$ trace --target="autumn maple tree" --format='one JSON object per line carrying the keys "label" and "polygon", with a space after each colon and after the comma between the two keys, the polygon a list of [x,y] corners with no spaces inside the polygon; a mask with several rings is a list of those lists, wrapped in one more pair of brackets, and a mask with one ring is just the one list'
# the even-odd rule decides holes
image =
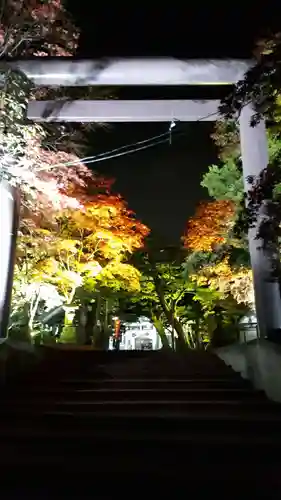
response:
{"label": "autumn maple tree", "polygon": [[184,245],[189,253],[186,259],[185,268],[185,272],[188,277],[196,286],[202,287],[208,287],[209,290],[220,294],[221,299],[230,297],[234,300],[236,304],[243,304],[247,307],[253,304],[253,295],[252,274],[248,265],[243,262],[239,265],[237,261],[233,266],[233,253],[242,251],[240,242],[233,237],[232,233],[235,222],[235,205],[233,201],[223,199],[200,204],[196,211],[195,215],[188,221],[185,234],[183,238]]}
{"label": "autumn maple tree", "polygon": [[79,33],[68,13],[66,11],[61,0],[3,0],[0,23],[0,57],[7,56],[11,57],[26,56],[71,56],[78,46]]}
{"label": "autumn maple tree", "polygon": [[43,245],[45,240],[47,252],[37,260],[35,267],[39,279],[60,283],[63,278],[65,291],[66,281],[70,280],[67,289],[71,291],[65,294],[67,302],[71,304],[76,288],[90,279],[96,278],[100,273],[108,280],[110,275],[114,281],[114,273],[121,279],[123,270],[124,281],[130,270],[124,262],[128,256],[143,245],[144,239],[149,232],[148,228],[136,219],[134,215],[127,207],[123,199],[119,196],[102,194],[94,197],[83,206],[81,199],[79,208],[65,209],[57,212],[55,222],[49,230],[34,227],[31,233],[31,224],[26,224],[27,229],[24,231],[23,238],[32,239],[35,251],[37,237]]}
{"label": "autumn maple tree", "polygon": [[[73,311],[82,309],[84,304],[99,304],[103,301],[108,302],[108,297],[121,291],[134,293],[139,291],[140,272],[126,261],[135,250],[141,248],[149,231],[147,227],[140,222],[128,208],[124,200],[110,191],[112,181],[97,176],[84,166],[83,170],[70,171],[60,183],[58,178],[53,180],[57,197],[56,203],[50,203],[49,196],[41,201],[43,205],[32,211],[26,206],[25,211],[26,218],[22,218],[17,254],[16,273],[17,279],[25,280],[25,285],[29,284],[36,294],[40,294],[40,283],[52,285],[62,299],[61,303],[66,309],[66,330],[73,335]],[[37,283],[37,290],[33,287]]]}
{"label": "autumn maple tree", "polygon": [[[0,178],[5,178],[24,189],[37,189],[36,182],[35,167],[40,170],[40,158],[42,158],[42,144],[48,137],[48,128],[26,122],[26,109],[27,101],[34,96],[33,85],[22,72],[12,70],[5,62],[7,57],[11,58],[31,56],[69,56],[74,55],[78,43],[79,33],[60,0],[43,1],[39,0],[3,0],[0,16],[0,55],[2,62],[0,68],[0,78],[3,84],[0,93],[1,108],[0,133]],[[53,140],[53,147],[47,148],[54,154],[61,149]],[[61,155],[56,158],[56,163],[73,159],[73,155],[69,158]],[[59,125],[57,134],[61,135]]]}
{"label": "autumn maple tree", "polygon": [[214,246],[224,244],[227,238],[227,234],[231,227],[234,214],[234,207],[232,202],[225,200],[214,201],[203,203],[199,205],[194,216],[188,221],[183,239],[184,246],[188,249],[195,251],[202,251],[208,252],[213,250]]}
{"label": "autumn maple tree", "polygon": [[[28,99],[61,97],[65,93],[69,96],[70,89],[34,89],[32,83],[20,72],[11,70],[3,60],[0,71],[3,84],[1,91],[0,156],[0,176],[16,186],[21,194],[21,215],[15,276],[13,305],[17,308],[17,304],[26,305],[26,323],[30,331],[34,326],[34,320],[42,302],[46,304],[46,289],[60,297],[61,304],[72,305],[77,289],[84,287],[86,294],[95,294],[94,298],[110,288],[116,291],[120,289],[134,290],[139,288],[139,272],[125,260],[127,256],[142,245],[148,229],[137,220],[120,196],[111,194],[112,180],[96,175],[79,159],[86,150],[89,125],[55,124],[36,125],[26,122],[26,106]],[[5,0],[0,19],[0,57],[43,56],[72,56],[76,51],[79,33],[60,0]],[[76,298],[75,308],[79,306],[80,298]]]}
{"label": "autumn maple tree", "polygon": [[[26,122],[26,105],[28,100],[39,94],[44,96],[46,89],[34,89],[31,82],[20,72],[11,70],[5,63],[5,57],[34,56],[74,56],[78,43],[79,33],[61,0],[3,0],[0,18],[0,52],[2,59],[0,76],[4,84],[0,91],[1,108],[0,133],[0,179],[6,179],[19,188],[21,194],[23,214],[22,220],[26,218],[26,209],[41,216],[51,217],[50,209],[74,208],[79,206],[77,190],[84,187],[85,183],[93,183],[90,171],[78,160],[85,150],[85,132],[88,127],[81,124],[74,127],[70,124],[47,124],[43,126]],[[97,184],[94,178],[95,190]]]}

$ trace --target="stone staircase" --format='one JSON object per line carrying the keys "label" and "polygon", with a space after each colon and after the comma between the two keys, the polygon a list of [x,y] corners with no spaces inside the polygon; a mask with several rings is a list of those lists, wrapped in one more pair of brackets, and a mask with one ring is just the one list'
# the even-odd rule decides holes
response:
{"label": "stone staircase", "polygon": [[[155,495],[182,498],[192,491],[196,494],[210,492],[214,488],[228,497],[247,494],[254,498],[277,491],[281,485],[280,476],[281,454],[281,415],[280,406],[266,399],[265,394],[253,390],[250,384],[241,378],[213,354],[202,352],[191,352],[184,355],[160,352],[135,352],[103,353],[90,350],[66,352],[45,347],[43,361],[37,370],[10,383],[3,391],[0,418],[0,457],[2,487],[8,492],[32,495],[39,499],[51,496],[54,490],[59,498],[114,498],[119,495],[138,496],[141,492],[147,496]],[[11,480],[11,471],[14,477],[23,478],[19,482]]]}

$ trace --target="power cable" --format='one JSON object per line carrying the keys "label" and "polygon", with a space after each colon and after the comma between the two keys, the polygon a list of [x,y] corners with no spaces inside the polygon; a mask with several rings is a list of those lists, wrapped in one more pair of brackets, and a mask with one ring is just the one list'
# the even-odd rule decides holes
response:
{"label": "power cable", "polygon": [[[147,139],[115,148],[106,152],[93,155],[72,161],[73,162],[64,162],[46,167],[40,168],[36,171],[58,168],[64,166],[72,166],[77,165],[83,163],[90,164],[111,159],[129,154],[143,150],[163,143],[169,141],[169,144],[171,144],[172,130],[175,126],[180,120],[173,119],[170,124],[168,131],[164,133],[153,136]],[[194,121],[199,122],[217,114],[218,113],[210,113],[202,117]],[[178,131],[174,131],[172,135],[182,135],[183,132]],[[155,140],[162,137],[167,137],[164,139],[159,141]],[[147,144],[140,147],[134,147],[142,144]],[[128,148],[134,148],[129,150]]]}
{"label": "power cable", "polygon": [[[162,137],[168,136],[170,134],[170,130],[166,132],[144,140],[129,144],[118,147],[103,153],[100,153],[72,161],[59,163],[51,166],[51,168],[57,168],[63,166],[72,166],[77,164],[86,163],[99,158],[104,158],[102,157],[110,155],[113,153],[117,153],[125,149],[147,143]],[[46,166],[41,169],[37,169],[40,170],[46,170]],[[110,158],[112,157],[111,155]]]}

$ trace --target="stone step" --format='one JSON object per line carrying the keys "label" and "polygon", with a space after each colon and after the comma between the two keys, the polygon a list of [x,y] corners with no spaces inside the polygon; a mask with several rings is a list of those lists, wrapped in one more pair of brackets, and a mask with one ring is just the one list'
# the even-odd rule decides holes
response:
{"label": "stone step", "polygon": [[163,426],[153,427],[128,426],[125,428],[118,426],[97,426],[93,428],[86,429],[82,428],[65,428],[61,426],[38,426],[30,425],[27,421],[26,425],[20,425],[16,428],[13,426],[0,429],[0,444],[9,443],[17,439],[19,443],[24,443],[35,439],[37,443],[39,439],[42,446],[46,442],[60,443],[61,447],[66,442],[80,442],[86,444],[91,441],[99,444],[111,442],[112,445],[133,442],[151,446],[151,443],[164,443],[171,444],[174,442],[178,444],[185,441],[186,443],[211,444],[223,443],[231,445],[244,445],[271,444],[280,446],[281,442],[281,427],[277,432],[269,433],[267,429],[261,429],[258,436],[256,432],[249,432],[249,428],[232,428],[229,424],[228,426],[218,427],[213,430],[204,425],[196,428],[182,427],[170,427],[164,428]]}
{"label": "stone step", "polygon": [[202,389],[206,390],[211,389],[218,389],[227,390],[236,389],[253,390],[252,386],[249,381],[239,378],[229,379],[225,378],[209,379],[154,379],[104,379],[82,378],[66,378],[61,380],[50,380],[38,381],[37,379],[19,384],[10,385],[6,388],[5,393],[10,395],[22,393],[27,394],[32,391],[42,393],[46,391],[66,391],[73,390],[73,391],[85,389],[93,390],[102,388],[107,389],[126,389],[130,390],[137,389],[151,389],[155,390],[172,389]]}
{"label": "stone step", "polygon": [[[245,493],[245,485],[249,483],[248,498],[254,498],[253,489],[259,482],[258,493],[261,494],[260,480],[266,487],[262,492],[269,496],[268,489],[280,476],[281,426],[280,406],[267,401],[264,396],[251,390],[251,385],[210,353],[189,353],[185,357],[159,353],[134,353],[130,356],[117,353],[59,353],[49,349],[50,356],[37,372],[23,378],[19,384],[15,383],[3,394],[0,415],[0,435],[1,497],[5,498],[3,484],[19,488],[18,498],[24,492],[27,498],[83,498],[82,489],[87,484],[87,498],[116,498],[119,492],[125,497],[125,489],[129,487],[129,496],[142,494],[147,498],[155,490],[161,498],[181,498],[178,492],[184,492],[184,497],[191,492],[191,483],[195,488],[195,498],[203,482],[209,495],[214,483],[216,493],[222,493],[223,483],[228,481],[223,493],[228,499],[235,490],[235,499]],[[41,489],[34,497],[23,489],[23,482],[29,479],[32,489],[40,476]],[[52,482],[56,487],[51,495],[48,489]],[[58,489],[58,482],[63,483],[62,494]],[[78,485],[75,491],[72,485],[76,480]]]}
{"label": "stone step", "polygon": [[250,400],[248,401],[256,400],[267,401],[263,393],[241,388],[232,388],[228,389],[220,388],[188,388],[184,387],[162,388],[121,388],[117,387],[98,387],[85,389],[67,388],[29,388],[24,392],[21,391],[8,394],[4,400],[6,404],[38,404],[63,401],[71,400],[77,402],[86,402],[107,400],[114,401],[124,401],[128,400],[132,401],[145,400],[149,401],[166,400],[198,401],[201,400],[209,401]]}
{"label": "stone step", "polygon": [[[79,465],[88,460],[97,464],[100,471],[102,464],[108,470],[118,462],[118,469],[122,471],[121,464],[132,464],[125,468],[126,473],[139,467],[150,467],[151,469],[171,465],[176,466],[183,451],[191,457],[186,464],[192,461],[192,465],[196,464],[207,467],[214,467],[215,462],[227,462],[229,466],[239,463],[245,466],[250,462],[267,465],[280,459],[280,443],[265,442],[245,443],[237,441],[229,443],[222,440],[218,443],[191,440],[184,443],[187,449],[183,450],[181,441],[161,442],[151,441],[150,443],[137,441],[124,441],[124,445],[115,446],[112,440],[96,442],[86,441],[65,441],[62,446],[60,441],[50,441],[30,440],[26,442],[19,441],[1,444],[2,453],[0,458],[0,462],[19,464],[49,465],[60,464],[67,470],[67,462],[79,459]],[[182,463],[181,468],[185,469]]]}
{"label": "stone step", "polygon": [[[114,366],[98,367],[93,367],[82,364],[75,368],[68,364],[57,369],[50,364],[45,369],[41,369],[36,372],[36,378],[41,380],[45,378],[49,380],[53,380],[74,377],[72,378],[97,379],[101,378],[106,379],[138,378],[141,379],[163,379],[161,378],[178,379],[186,378],[193,379],[199,379],[234,378],[238,379],[239,375],[230,368],[226,367],[219,367],[211,369],[207,366],[203,365],[186,367],[185,369],[177,369],[174,367],[149,367],[147,368],[134,366],[130,367],[125,365],[118,367]],[[34,374],[30,374],[30,380],[32,380]]]}
{"label": "stone step", "polygon": [[[89,377],[84,378],[80,376],[81,377],[72,377],[59,379],[54,382],[46,379],[45,383],[38,383],[38,387],[50,386],[63,387],[73,386],[86,388],[90,386],[130,388],[147,387],[160,388],[167,387],[202,387],[206,388],[227,387],[252,387],[248,380],[245,380],[240,377],[228,377],[204,378],[200,377],[196,378],[176,378],[151,377],[145,378],[111,378],[101,379]],[[30,385],[35,386],[37,385],[37,381],[33,381]]]}
{"label": "stone step", "polygon": [[79,377],[75,378],[64,378],[59,381],[60,383],[71,384],[79,383],[80,384],[89,384],[94,383],[105,384],[109,385],[110,384],[130,384],[130,386],[134,384],[148,384],[159,385],[159,387],[164,384],[170,385],[179,384],[228,384],[228,383],[232,384],[240,382],[247,382],[247,381],[238,377],[226,377],[224,376],[212,378],[208,377],[208,378],[197,377],[187,378],[176,378],[178,377],[170,378],[166,378],[162,376],[156,378],[117,378],[119,377],[113,378],[100,379]]}
{"label": "stone step", "polygon": [[75,414],[84,417],[99,413],[126,414],[129,416],[133,413],[141,415],[155,413],[161,414],[167,412],[202,415],[206,420],[212,415],[222,415],[235,414],[242,417],[245,414],[252,414],[254,420],[256,412],[262,416],[269,413],[281,419],[281,415],[279,407],[271,404],[267,401],[244,401],[239,399],[226,401],[219,400],[205,401],[160,400],[156,401],[146,400],[129,401],[131,400],[115,401],[110,400],[94,401],[53,401],[49,402],[44,400],[17,402],[10,403],[1,410],[1,415],[6,417],[16,414],[19,419],[24,415],[28,415],[32,416],[38,414],[52,415],[60,414],[65,416]]}
{"label": "stone step", "polygon": [[121,433],[129,429],[134,432],[139,430],[148,431],[153,430],[163,432],[168,432],[172,429],[177,429],[178,432],[184,432],[188,429],[201,432],[203,428],[211,432],[224,432],[229,433],[229,429],[235,432],[250,432],[263,433],[280,432],[281,426],[281,416],[270,412],[257,413],[249,412],[245,413],[213,411],[208,413],[184,411],[178,412],[166,407],[160,412],[154,409],[141,413],[132,408],[130,412],[115,411],[85,412],[48,411],[44,412],[28,412],[28,410],[19,413],[11,412],[2,413],[0,419],[0,427],[4,433],[9,429],[23,428],[30,427],[58,431],[66,430],[76,432],[78,428],[91,432],[92,428],[106,431],[111,428]]}
{"label": "stone step", "polygon": [[[72,461],[66,460],[51,461],[48,457],[43,463],[44,457],[36,463],[32,462],[27,458],[25,463],[13,461],[8,454],[5,462],[1,462],[1,498],[6,499],[22,498],[23,492],[29,500],[47,499],[51,498],[63,500],[88,500],[92,498],[96,500],[107,500],[117,498],[127,499],[132,497],[132,492],[137,491],[138,496],[148,497],[149,492],[154,491],[164,500],[174,498],[178,500],[186,499],[186,490],[194,494],[195,498],[200,498],[214,491],[217,498],[227,498],[232,500],[240,497],[243,490],[243,496],[251,499],[278,498],[281,485],[279,470],[277,466],[272,463],[267,464],[263,461],[248,463],[238,460],[230,463],[226,460],[214,457],[212,461],[202,460],[202,468],[198,461],[186,463],[182,456],[166,457],[166,464],[159,462],[159,467],[153,462],[138,461],[132,462],[129,457],[112,460],[108,460],[108,456],[82,458],[80,462],[77,458]],[[11,480],[11,466],[13,471],[13,475],[21,480]]]}

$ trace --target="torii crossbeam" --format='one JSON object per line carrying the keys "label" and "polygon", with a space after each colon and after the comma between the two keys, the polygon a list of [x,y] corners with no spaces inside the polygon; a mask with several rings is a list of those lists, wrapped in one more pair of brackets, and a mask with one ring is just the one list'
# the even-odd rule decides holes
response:
{"label": "torii crossbeam", "polygon": [[68,122],[97,122],[102,123],[115,122],[168,122],[173,120],[184,122],[203,120],[208,121],[213,121],[219,118],[218,107],[220,101],[212,100],[201,101],[183,100],[79,100],[69,101],[59,100],[57,101],[30,101],[28,105],[28,118],[38,122],[44,122],[48,121],[55,122],[61,121]]}
{"label": "torii crossbeam", "polygon": [[[182,60],[173,58],[111,59],[103,59],[98,61],[86,60],[37,58],[32,60],[15,61],[8,63],[14,68],[23,71],[35,85],[52,86],[87,86],[146,85],[155,86],[172,85],[177,86],[198,85],[222,85],[233,84],[240,80],[253,62],[242,60]],[[171,121],[174,119],[182,121],[213,120],[219,118],[217,101],[160,100],[144,101],[120,101],[116,100],[94,101],[31,101],[28,106],[28,117],[36,121],[127,122]],[[281,314],[279,286],[277,282],[270,281],[271,264],[270,255],[260,248],[260,241],[256,239],[256,229],[252,228],[249,233],[249,246],[254,283],[256,312],[261,337],[270,337],[273,331],[281,330]],[[254,128],[250,126],[250,120],[253,113],[252,107],[249,103],[243,109],[239,118],[240,124],[241,150],[245,190],[248,190],[248,176],[258,175],[268,165],[268,157],[265,125],[262,121]],[[0,307],[3,301],[0,296]]]}
{"label": "torii crossbeam", "polygon": [[77,60],[70,58],[55,58],[51,59],[41,58],[36,58],[29,60],[14,61],[9,63],[12,68],[21,70],[36,85],[47,86],[112,86],[125,85],[129,86],[136,85],[156,86],[165,85],[183,86],[190,85],[219,85],[232,84],[243,78],[244,74],[254,62],[247,60],[205,60],[199,59],[187,60],[164,57],[160,58],[131,58],[127,59],[115,58],[106,58],[98,60]]}

